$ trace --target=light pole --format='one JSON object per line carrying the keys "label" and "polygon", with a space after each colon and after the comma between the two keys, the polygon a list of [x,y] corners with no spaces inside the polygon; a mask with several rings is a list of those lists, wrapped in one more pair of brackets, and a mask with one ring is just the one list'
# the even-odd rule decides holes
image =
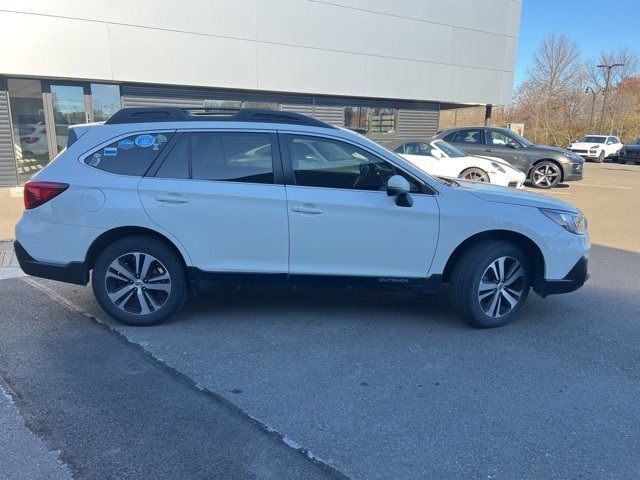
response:
{"label": "light pole", "polygon": [[623,63],[615,63],[610,65],[604,64],[597,65],[598,68],[606,69],[605,83],[605,87],[603,93],[604,96],[599,127],[599,133],[603,132],[602,131],[602,126],[607,97],[609,86],[610,81],[611,71],[614,67],[620,67],[624,65]]}
{"label": "light pole", "polygon": [[592,87],[588,86],[587,86],[585,90],[585,93],[591,93],[592,95],[592,102],[590,114],[589,125],[588,129],[587,134],[591,134],[593,132],[591,131],[592,127],[593,121],[596,96],[600,91],[595,91]]}

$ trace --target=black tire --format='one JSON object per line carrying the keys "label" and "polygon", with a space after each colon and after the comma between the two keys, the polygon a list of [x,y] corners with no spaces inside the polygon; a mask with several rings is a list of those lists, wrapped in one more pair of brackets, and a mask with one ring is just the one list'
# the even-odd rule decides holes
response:
{"label": "black tire", "polygon": [[459,174],[459,178],[468,180],[484,182],[489,183],[490,179],[488,173],[481,169],[476,167],[472,167],[466,169]]}
{"label": "black tire", "polygon": [[555,162],[547,160],[544,160],[534,165],[529,173],[529,178],[534,188],[549,189],[556,187],[560,182],[562,175],[562,168]]}
{"label": "black tire", "polygon": [[618,164],[623,164],[624,166],[627,162],[627,160],[625,158],[618,156],[616,160]]}
{"label": "black tire", "polygon": [[[117,240],[106,248],[97,258],[92,273],[92,285],[95,297],[102,308],[112,317],[125,324],[139,326],[155,325],[165,321],[177,312],[184,304],[188,295],[188,285],[185,269],[181,260],[173,250],[162,241],[147,236],[133,236]],[[140,274],[146,270],[148,278],[140,278]],[[118,270],[112,267],[117,262]],[[109,296],[118,297],[113,301]]]}
{"label": "black tire", "polygon": [[[531,285],[532,272],[530,264],[526,256],[516,245],[507,241],[495,241],[482,242],[468,249],[457,261],[451,274],[449,290],[451,306],[469,325],[479,328],[492,328],[501,326],[512,320],[525,302]],[[487,274],[492,264],[502,257],[510,258],[503,263],[505,275],[511,272],[509,265],[513,268],[517,265],[510,260],[518,261],[522,269],[522,277],[517,279],[517,283],[510,283],[508,294],[512,299],[516,299],[514,291],[516,288],[521,291],[516,304],[508,310],[504,310],[502,315],[494,316],[487,314],[484,309],[491,311],[491,303],[494,296],[480,300],[481,281],[486,284],[491,282]],[[498,297],[496,313],[501,310],[503,300],[505,309],[509,303],[506,296],[498,291],[498,284],[495,293]]]}
{"label": "black tire", "polygon": [[603,162],[605,157],[605,153],[603,149],[595,160],[596,163],[601,163]]}

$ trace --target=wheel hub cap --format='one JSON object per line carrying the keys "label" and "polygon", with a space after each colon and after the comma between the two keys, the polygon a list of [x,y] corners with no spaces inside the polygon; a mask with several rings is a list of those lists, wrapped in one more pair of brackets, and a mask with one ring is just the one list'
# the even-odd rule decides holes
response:
{"label": "wheel hub cap", "polygon": [[512,311],[518,304],[524,292],[524,270],[520,262],[516,258],[504,256],[499,258],[491,263],[486,269],[482,276],[478,290],[478,299],[480,307],[485,314],[493,318],[503,317]]}
{"label": "wheel hub cap", "polygon": [[115,306],[128,313],[139,315],[147,315],[157,311],[163,307],[170,295],[172,286],[169,273],[165,266],[157,259],[151,255],[140,252],[131,252],[120,256],[109,265],[105,278],[105,285],[108,297]]}

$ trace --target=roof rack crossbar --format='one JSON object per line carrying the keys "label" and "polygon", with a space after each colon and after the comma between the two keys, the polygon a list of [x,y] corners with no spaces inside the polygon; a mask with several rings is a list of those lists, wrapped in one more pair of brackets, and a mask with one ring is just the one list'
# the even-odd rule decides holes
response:
{"label": "roof rack crossbar", "polygon": [[299,113],[260,109],[214,108],[185,108],[169,106],[165,107],[124,107],[104,123],[110,124],[145,123],[177,121],[226,121],[272,123],[303,125],[325,128],[335,128],[334,126],[310,116]]}

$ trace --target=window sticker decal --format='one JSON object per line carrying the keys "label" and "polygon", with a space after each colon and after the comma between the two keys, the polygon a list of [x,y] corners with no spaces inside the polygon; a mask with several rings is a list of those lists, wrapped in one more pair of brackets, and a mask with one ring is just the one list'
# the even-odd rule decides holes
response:
{"label": "window sticker decal", "polygon": [[165,135],[161,134],[157,134],[155,138],[156,142],[160,144],[163,143],[167,142],[167,138]]}
{"label": "window sticker decal", "polygon": [[118,149],[114,147],[107,147],[105,148],[104,149],[104,156],[116,156],[118,152]]}
{"label": "window sticker decal", "polygon": [[128,150],[134,147],[134,143],[132,140],[128,139],[122,139],[118,144],[118,148],[124,150]]}
{"label": "window sticker decal", "polygon": [[102,155],[99,153],[95,153],[89,162],[89,165],[94,167],[99,165],[100,161]]}
{"label": "window sticker decal", "polygon": [[156,143],[155,139],[152,135],[146,134],[142,135],[139,135],[135,140],[135,145],[142,148],[146,148],[151,146],[155,144]]}

